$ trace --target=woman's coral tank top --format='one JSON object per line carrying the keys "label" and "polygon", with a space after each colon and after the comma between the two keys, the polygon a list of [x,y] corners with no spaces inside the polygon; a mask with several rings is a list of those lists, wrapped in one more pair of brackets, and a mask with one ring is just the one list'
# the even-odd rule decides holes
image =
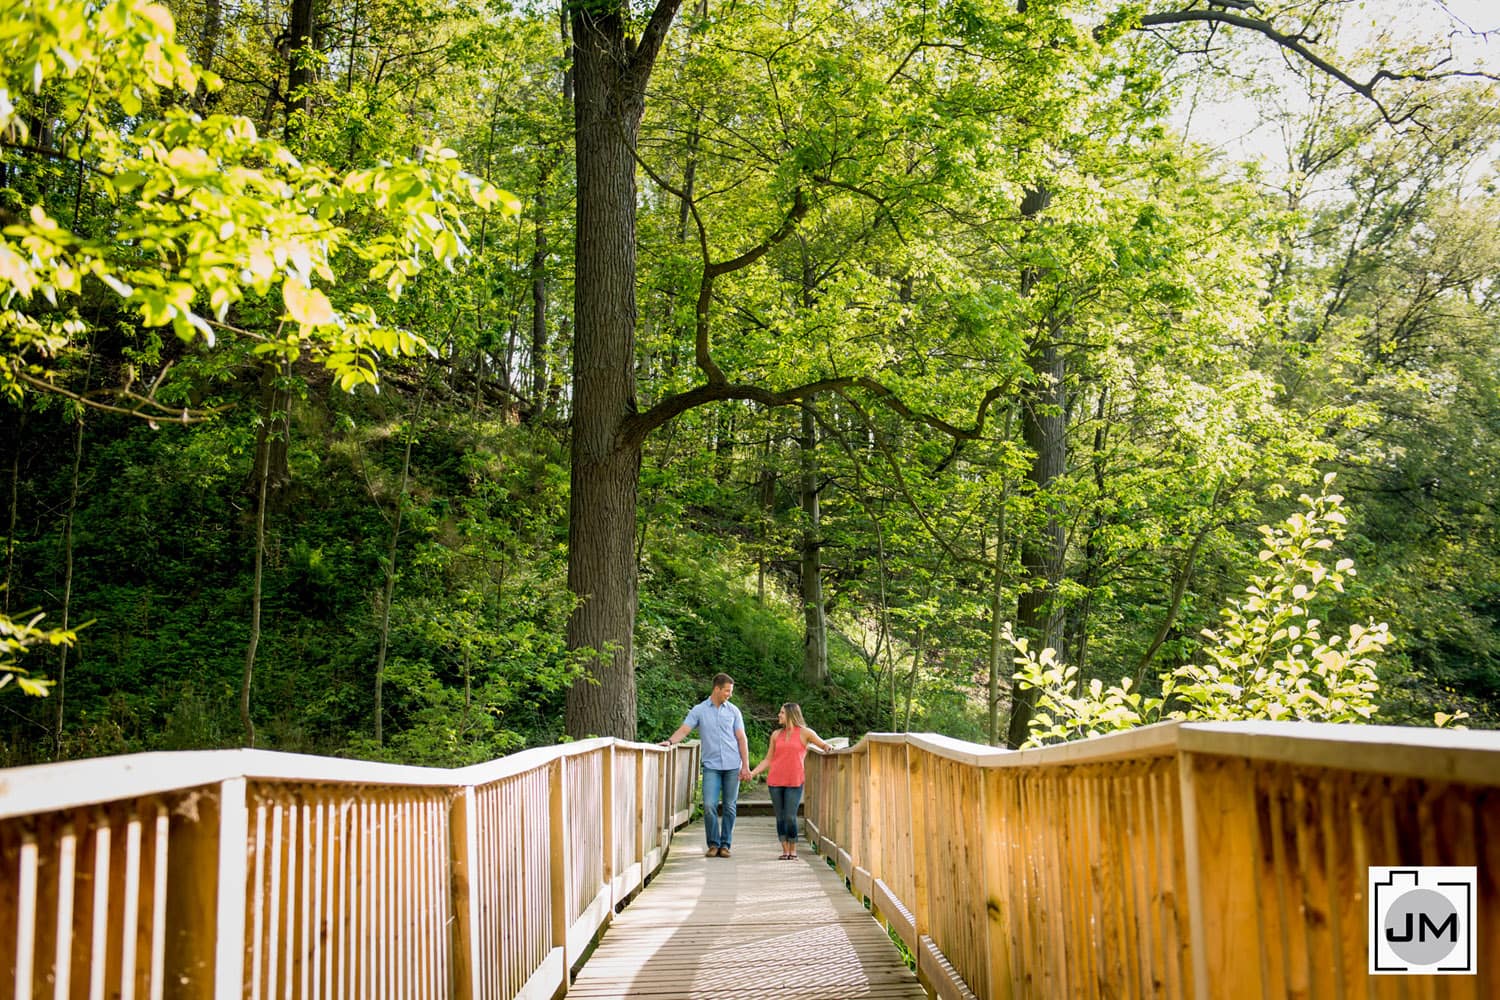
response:
{"label": "woman's coral tank top", "polygon": [[771,762],[767,775],[767,786],[795,787],[803,785],[805,780],[804,767],[804,760],[807,750],[802,738],[801,728],[781,731],[779,735],[772,740],[771,752]]}

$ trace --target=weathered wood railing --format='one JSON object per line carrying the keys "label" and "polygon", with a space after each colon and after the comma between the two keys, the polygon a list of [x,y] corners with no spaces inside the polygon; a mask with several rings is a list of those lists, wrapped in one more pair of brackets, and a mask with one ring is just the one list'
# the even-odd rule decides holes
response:
{"label": "weathered wood railing", "polygon": [[674,830],[689,819],[698,769],[695,742],[673,748],[597,739],[523,752],[468,769],[437,770],[253,751],[145,754],[0,771],[0,997],[240,998],[550,998],[565,984],[568,971],[613,912],[661,862]]}
{"label": "weathered wood railing", "polygon": [[[1301,724],[1170,724],[1058,747],[1010,752],[928,735],[871,735],[849,750],[809,757],[806,802],[810,836],[916,956],[922,976],[940,996],[1019,997],[1500,997],[1500,734]],[[1370,976],[1367,957],[1368,865],[1478,866],[1477,976]]]}

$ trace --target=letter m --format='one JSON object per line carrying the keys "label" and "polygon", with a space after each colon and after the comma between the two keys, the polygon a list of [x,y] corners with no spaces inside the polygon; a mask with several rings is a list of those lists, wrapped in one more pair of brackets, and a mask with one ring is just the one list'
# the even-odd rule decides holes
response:
{"label": "letter m", "polygon": [[[1445,929],[1448,940],[1456,942],[1458,938],[1458,916],[1456,912],[1450,912],[1441,925],[1435,925],[1427,914],[1420,914],[1419,940],[1430,940],[1440,938],[1444,935]],[[1431,937],[1426,933],[1431,931]]]}

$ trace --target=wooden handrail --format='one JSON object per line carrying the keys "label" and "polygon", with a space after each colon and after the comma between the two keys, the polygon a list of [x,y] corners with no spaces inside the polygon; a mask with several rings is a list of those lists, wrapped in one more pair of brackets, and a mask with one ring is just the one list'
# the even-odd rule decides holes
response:
{"label": "wooden handrail", "polygon": [[700,747],[692,741],[674,747],[596,739],[522,752],[470,768],[432,769],[247,750],[139,755],[0,770],[0,997],[299,998],[392,997],[549,998],[566,989],[569,970],[613,914],[661,863],[674,831],[691,817]]}
{"label": "wooden handrail", "polygon": [[1478,866],[1478,977],[1443,976],[1444,996],[1500,996],[1500,733],[1292,723],[1167,723],[1071,744],[1011,752],[927,734],[871,734],[851,748],[809,756],[805,802],[810,836],[916,956],[922,978],[942,997],[1164,996],[1181,998],[1405,995],[1399,978],[1367,974],[1368,866],[1425,865]]}

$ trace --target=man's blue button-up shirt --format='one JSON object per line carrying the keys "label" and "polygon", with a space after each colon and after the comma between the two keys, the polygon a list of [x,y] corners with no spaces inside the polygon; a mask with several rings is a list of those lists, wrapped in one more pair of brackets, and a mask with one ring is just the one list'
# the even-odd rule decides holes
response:
{"label": "man's blue button-up shirt", "polygon": [[711,697],[693,707],[686,715],[682,725],[698,730],[701,744],[701,767],[709,769],[738,771],[742,765],[736,733],[744,732],[743,717],[738,707],[726,700],[721,706],[715,706]]}

